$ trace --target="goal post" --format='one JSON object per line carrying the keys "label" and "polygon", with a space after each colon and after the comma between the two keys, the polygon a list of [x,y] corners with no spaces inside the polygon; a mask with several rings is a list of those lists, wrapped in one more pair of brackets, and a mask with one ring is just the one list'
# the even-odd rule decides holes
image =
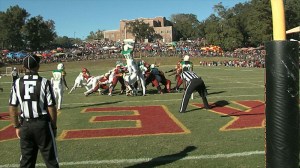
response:
{"label": "goal post", "polygon": [[6,76],[10,76],[13,68],[11,67],[6,67],[6,71],[4,75]]}
{"label": "goal post", "polygon": [[265,43],[267,56],[266,54],[265,89],[265,101],[266,127],[265,136],[266,140],[265,147],[266,152],[265,156],[266,164],[266,168],[299,168],[299,91],[299,58],[298,54],[299,46],[298,42],[294,41],[287,41],[286,37],[284,9],[284,5],[283,0],[271,0],[273,27],[273,36],[274,40]]}

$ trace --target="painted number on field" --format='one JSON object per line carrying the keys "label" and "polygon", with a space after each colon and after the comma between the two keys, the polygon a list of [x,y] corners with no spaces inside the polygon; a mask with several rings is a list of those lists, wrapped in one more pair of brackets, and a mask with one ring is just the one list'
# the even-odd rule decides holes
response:
{"label": "painted number on field", "polygon": [[[210,110],[209,111],[219,114],[226,121],[228,117],[233,119],[225,125],[220,128],[221,131],[241,130],[248,129],[259,128],[263,128],[265,124],[265,103],[259,100],[246,100],[242,101],[232,101],[231,103],[235,104],[241,107],[241,108],[242,109],[233,107],[230,104],[225,106],[212,105],[216,107],[214,107]],[[202,107],[204,105],[198,104],[193,104],[193,105],[198,107]]]}
{"label": "painted number on field", "polygon": [[[96,138],[119,137],[125,137],[138,136],[151,135],[174,134],[181,134],[190,133],[190,131],[181,124],[168,110],[165,106],[135,106],[131,107],[115,107],[93,108],[88,108],[83,111],[83,114],[99,114],[104,113],[109,115],[104,115],[95,116],[90,118],[90,124],[94,123],[105,122],[117,123],[118,121],[122,121],[135,122],[134,126],[128,127],[103,128],[93,129],[82,129],[66,130],[61,134],[60,139],[87,139]],[[122,112],[126,115],[113,115],[117,112]],[[128,114],[125,113],[128,112]]]}

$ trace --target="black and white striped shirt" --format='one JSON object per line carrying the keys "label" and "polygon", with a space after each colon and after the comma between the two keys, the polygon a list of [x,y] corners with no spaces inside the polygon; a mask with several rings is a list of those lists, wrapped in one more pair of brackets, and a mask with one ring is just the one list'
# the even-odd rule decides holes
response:
{"label": "black and white striped shirt", "polygon": [[54,94],[52,90],[52,88],[50,84],[50,81],[45,78],[41,77],[36,73],[29,73],[22,77],[18,79],[17,79],[15,83],[12,87],[11,92],[9,103],[12,106],[16,106],[20,105],[21,113],[21,117],[24,118],[37,118],[48,114],[48,107],[56,105]]}
{"label": "black and white striped shirt", "polygon": [[192,71],[183,71],[181,74],[181,78],[188,82],[190,82],[192,79],[201,78],[197,76],[197,74]]}

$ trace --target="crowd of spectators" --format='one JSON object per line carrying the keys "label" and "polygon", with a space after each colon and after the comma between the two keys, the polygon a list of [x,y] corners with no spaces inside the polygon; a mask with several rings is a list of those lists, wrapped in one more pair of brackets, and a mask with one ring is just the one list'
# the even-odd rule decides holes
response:
{"label": "crowd of spectators", "polygon": [[222,61],[209,61],[211,62],[204,61],[200,62],[200,65],[205,66],[218,66],[237,67],[248,67],[265,68],[265,57],[266,53],[265,50],[261,50],[263,49],[259,50],[245,50],[230,52],[225,52],[224,55],[225,58],[233,58],[233,59]]}
{"label": "crowd of spectators", "polygon": [[[181,57],[185,55],[190,55],[190,57],[224,57],[229,59],[225,61],[200,62],[200,65],[207,66],[223,66],[246,67],[255,67],[264,68],[265,60],[265,51],[263,47],[253,48],[243,48],[237,49],[233,51],[211,50],[207,47],[203,49],[204,44],[199,41],[193,41],[189,40],[187,41],[183,41],[168,43],[140,43],[136,44],[135,53],[135,57]],[[104,41],[95,41],[91,42],[85,42],[82,44],[76,44],[71,48],[67,48],[44,51],[39,51],[33,52],[42,57],[41,63],[68,61],[94,60],[101,59],[111,59],[115,58],[119,59],[122,58],[121,51],[122,46],[122,42]],[[22,58],[9,58],[5,56],[5,52],[1,55],[0,62],[10,64],[22,64]]]}

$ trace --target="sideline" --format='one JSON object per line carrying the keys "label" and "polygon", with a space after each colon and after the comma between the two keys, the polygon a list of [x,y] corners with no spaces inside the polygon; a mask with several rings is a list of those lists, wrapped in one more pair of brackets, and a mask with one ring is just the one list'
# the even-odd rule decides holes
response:
{"label": "sideline", "polygon": [[[169,161],[178,160],[178,161],[183,160],[195,160],[214,159],[226,158],[237,157],[244,157],[254,155],[264,155],[266,151],[249,151],[247,152],[236,153],[220,154],[208,155],[188,156],[183,158],[179,160],[177,157],[171,157],[165,158],[161,161]],[[123,159],[103,160],[95,160],[87,161],[67,162],[59,162],[60,166],[64,166],[81,165],[90,165],[109,164],[120,164],[127,163],[125,164],[147,162],[152,160],[152,158],[139,158],[135,159]],[[7,164],[3,165],[0,165],[0,168],[15,168],[19,167],[19,164]],[[36,166],[41,167],[45,167],[45,164],[41,163],[37,163]]]}

